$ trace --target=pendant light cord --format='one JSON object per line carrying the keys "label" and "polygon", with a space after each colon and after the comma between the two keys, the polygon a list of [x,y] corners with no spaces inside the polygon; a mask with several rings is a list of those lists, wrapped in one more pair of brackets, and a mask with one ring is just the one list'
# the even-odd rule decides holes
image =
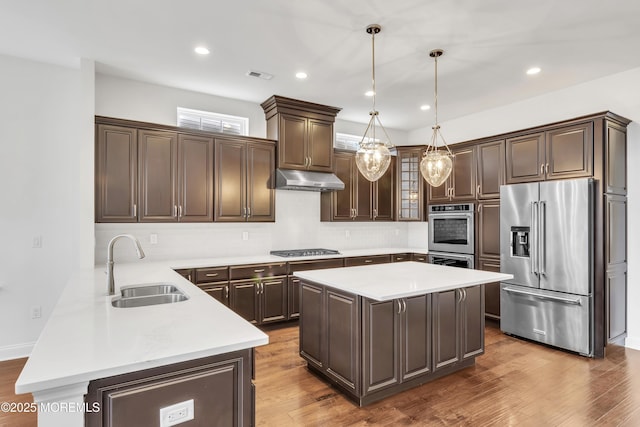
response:
{"label": "pendant light cord", "polygon": [[[375,36],[376,30],[374,27],[371,32],[372,36],[372,89],[373,93],[372,106],[372,113],[371,111],[372,116],[377,115],[376,106],[376,94],[375,71]],[[373,133],[373,142],[375,142],[376,137],[375,120],[373,122],[372,134]],[[371,118],[374,119],[374,117]]]}

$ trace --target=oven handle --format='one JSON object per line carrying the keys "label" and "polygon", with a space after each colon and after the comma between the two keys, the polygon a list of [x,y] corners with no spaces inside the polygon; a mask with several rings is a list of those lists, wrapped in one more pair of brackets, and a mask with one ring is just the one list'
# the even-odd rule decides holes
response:
{"label": "oven handle", "polygon": [[510,293],[518,294],[522,295],[531,296],[541,299],[545,299],[575,305],[581,305],[580,299],[575,299],[559,297],[554,296],[544,295],[524,291],[507,287],[506,286],[503,290]]}

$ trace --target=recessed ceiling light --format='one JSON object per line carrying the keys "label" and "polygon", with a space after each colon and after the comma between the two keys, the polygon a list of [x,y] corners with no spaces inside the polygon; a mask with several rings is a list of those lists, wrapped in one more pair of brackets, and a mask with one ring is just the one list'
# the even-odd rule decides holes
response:
{"label": "recessed ceiling light", "polygon": [[307,78],[308,77],[307,73],[303,72],[297,72],[295,75],[297,79],[303,80]]}
{"label": "recessed ceiling light", "polygon": [[421,108],[420,109],[423,111],[429,110],[431,108],[430,105],[423,105],[419,107]]}
{"label": "recessed ceiling light", "polygon": [[541,68],[537,67],[533,67],[529,69],[526,72],[527,75],[533,75],[537,74],[541,72]]}
{"label": "recessed ceiling light", "polygon": [[372,90],[368,90],[370,91],[365,92],[365,96],[370,97],[371,97],[376,93]]}
{"label": "recessed ceiling light", "polygon": [[209,49],[203,46],[199,46],[194,49],[194,50],[197,54],[202,55],[206,55],[210,53]]}

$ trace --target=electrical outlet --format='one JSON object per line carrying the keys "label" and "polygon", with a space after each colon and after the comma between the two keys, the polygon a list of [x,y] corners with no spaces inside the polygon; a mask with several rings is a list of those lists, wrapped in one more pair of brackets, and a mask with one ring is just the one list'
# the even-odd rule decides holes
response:
{"label": "electrical outlet", "polygon": [[249,240],[249,233],[247,231],[243,231],[242,234],[242,240],[245,241]]}
{"label": "electrical outlet", "polygon": [[31,319],[36,319],[41,318],[41,306],[32,306],[30,312],[31,310]]}
{"label": "electrical outlet", "polygon": [[33,248],[42,248],[42,235],[38,235],[33,237]]}
{"label": "electrical outlet", "polygon": [[160,409],[160,427],[169,427],[189,421],[194,419],[194,400],[192,399],[186,401],[174,404]]}
{"label": "electrical outlet", "polygon": [[152,233],[151,235],[150,233],[150,244],[154,245],[158,243],[158,235],[156,233]]}

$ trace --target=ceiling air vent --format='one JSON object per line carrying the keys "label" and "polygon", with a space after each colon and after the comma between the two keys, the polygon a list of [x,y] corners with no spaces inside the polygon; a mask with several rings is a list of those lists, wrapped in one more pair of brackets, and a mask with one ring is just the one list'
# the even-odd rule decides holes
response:
{"label": "ceiling air vent", "polygon": [[266,73],[257,71],[253,71],[251,70],[247,72],[247,76],[249,76],[259,78],[266,80],[271,80],[273,77],[273,75]]}

